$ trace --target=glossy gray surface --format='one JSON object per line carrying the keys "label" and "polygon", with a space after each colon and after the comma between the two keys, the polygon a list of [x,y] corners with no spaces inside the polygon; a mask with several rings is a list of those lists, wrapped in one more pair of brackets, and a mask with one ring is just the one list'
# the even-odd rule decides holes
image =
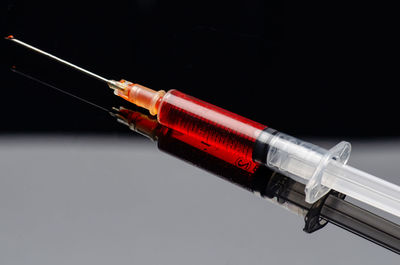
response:
{"label": "glossy gray surface", "polygon": [[[1,136],[0,144],[0,264],[233,264],[399,264],[399,256],[332,225],[311,235],[302,232],[303,223],[302,219],[251,193],[157,150],[155,145],[145,140],[141,141],[136,138],[62,137],[13,137]],[[393,142],[355,143],[350,163],[371,173],[379,175],[400,185],[400,141]],[[334,144],[324,142],[323,146],[328,147]]]}

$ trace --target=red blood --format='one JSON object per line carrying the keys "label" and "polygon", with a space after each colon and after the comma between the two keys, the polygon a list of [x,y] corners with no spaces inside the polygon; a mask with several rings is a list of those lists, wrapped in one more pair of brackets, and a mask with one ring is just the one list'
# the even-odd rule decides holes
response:
{"label": "red blood", "polygon": [[201,142],[207,145],[213,146],[219,149],[219,157],[223,149],[224,160],[235,164],[236,166],[247,167],[246,163],[252,160],[252,154],[255,142],[262,131],[266,126],[253,121],[213,105],[197,99],[175,90],[170,90],[162,99],[159,109],[158,119],[161,124],[186,135],[196,143]]}

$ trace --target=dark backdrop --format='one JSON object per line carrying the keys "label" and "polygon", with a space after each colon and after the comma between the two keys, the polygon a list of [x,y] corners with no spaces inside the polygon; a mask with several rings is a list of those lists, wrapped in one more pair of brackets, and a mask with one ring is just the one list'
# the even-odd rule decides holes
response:
{"label": "dark backdrop", "polygon": [[[315,1],[304,3],[300,1],[158,1],[154,0],[124,1],[113,0],[92,2],[56,1],[45,3],[34,1],[2,1],[2,35],[9,34],[99,74],[111,79],[123,78],[157,89],[177,89],[285,132],[296,135],[351,137],[399,136],[397,91],[399,87],[398,74],[398,29],[396,23],[395,7],[379,2],[372,4],[343,1]],[[19,47],[2,39],[1,44],[1,69],[2,87],[0,99],[1,116],[0,133],[46,132],[99,133],[123,133],[127,131],[105,113],[53,90],[19,76],[8,70],[12,65],[47,82],[106,107],[128,105],[112,95],[106,85]]]}

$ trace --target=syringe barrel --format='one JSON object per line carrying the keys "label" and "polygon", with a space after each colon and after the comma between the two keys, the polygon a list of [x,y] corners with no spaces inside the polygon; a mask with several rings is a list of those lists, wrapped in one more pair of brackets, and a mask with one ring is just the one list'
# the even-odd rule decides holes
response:
{"label": "syringe barrel", "polygon": [[269,146],[268,153],[265,158],[264,164],[275,170],[286,174],[298,181],[304,184],[311,178],[322,158],[327,152],[327,150],[315,145],[282,133],[278,133],[269,141]]}
{"label": "syringe barrel", "polygon": [[158,115],[158,121],[163,125],[180,132],[186,134],[194,139],[199,140],[226,151],[226,155],[238,158],[242,157],[247,160],[252,160],[253,149],[257,139],[267,126],[261,124],[248,119],[211,104],[187,95],[176,90],[169,90],[163,97],[159,106]]}
{"label": "syringe barrel", "polygon": [[124,99],[149,110],[151,114],[158,114],[157,118],[160,124],[186,135],[190,138],[210,146],[218,148],[220,157],[223,153],[226,161],[234,161],[234,165],[250,171],[254,167],[254,163],[265,163],[268,150],[268,143],[275,131],[266,126],[211,104],[185,94],[176,90],[171,90],[166,93],[163,91],[155,91],[145,87],[124,80],[118,81],[112,81],[109,86],[115,90],[114,93]]}

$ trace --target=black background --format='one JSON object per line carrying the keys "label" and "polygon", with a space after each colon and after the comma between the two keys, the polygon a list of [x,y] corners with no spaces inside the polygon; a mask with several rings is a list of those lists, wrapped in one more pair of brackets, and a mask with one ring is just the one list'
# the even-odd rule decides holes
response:
{"label": "black background", "polygon": [[[398,33],[396,9],[381,2],[372,4],[343,1],[243,1],[169,1],[141,0],[137,1],[99,1],[93,2],[55,1],[51,2],[23,1],[2,1],[1,17],[3,26],[0,32],[5,36],[12,34],[17,38],[110,79],[126,79],[156,89],[176,89],[293,135],[349,137],[368,137],[399,136],[398,112]],[[2,88],[0,96],[1,133],[59,132],[64,133],[126,133],[126,129],[117,123],[106,113],[18,75],[8,70],[15,64],[17,69],[105,107],[129,105],[113,95],[111,90],[104,84],[7,41],[1,40],[1,70]]]}

